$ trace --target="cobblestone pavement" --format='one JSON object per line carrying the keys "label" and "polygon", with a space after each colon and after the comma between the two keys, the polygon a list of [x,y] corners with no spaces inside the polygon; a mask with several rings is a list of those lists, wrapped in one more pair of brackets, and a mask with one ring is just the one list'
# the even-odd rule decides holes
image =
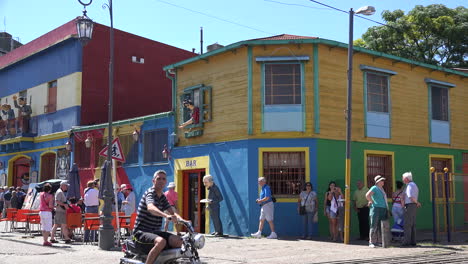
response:
{"label": "cobblestone pavement", "polygon": [[[365,242],[351,241],[356,244],[347,245],[322,241],[287,239],[274,240],[230,237],[223,238],[207,237],[206,246],[199,252],[204,263],[228,264],[245,263],[335,263],[370,263],[374,264],[381,263],[468,263],[468,245],[454,245],[446,246],[426,244],[422,243],[418,248],[369,248]],[[42,238],[38,236],[34,237],[25,237],[20,233],[10,233],[0,232],[0,263],[4,264],[27,263],[41,264],[86,263],[100,264],[109,263],[118,263],[123,254],[119,251],[102,251],[95,245],[85,245],[79,241],[69,245],[62,242],[50,247],[45,247],[41,245]],[[0,224],[1,231],[4,225]]]}

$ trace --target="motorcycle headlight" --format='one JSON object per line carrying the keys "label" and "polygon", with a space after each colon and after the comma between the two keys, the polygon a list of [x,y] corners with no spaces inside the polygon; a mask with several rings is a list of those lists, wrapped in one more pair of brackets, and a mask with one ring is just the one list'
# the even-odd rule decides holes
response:
{"label": "motorcycle headlight", "polygon": [[205,243],[205,239],[204,235],[200,234],[196,234],[194,237],[194,246],[198,249],[202,249],[204,247]]}

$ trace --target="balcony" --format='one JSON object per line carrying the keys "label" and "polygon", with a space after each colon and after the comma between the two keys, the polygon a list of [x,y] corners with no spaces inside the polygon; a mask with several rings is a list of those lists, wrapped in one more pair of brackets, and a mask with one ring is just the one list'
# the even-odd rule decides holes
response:
{"label": "balcony", "polygon": [[37,123],[35,118],[26,121],[19,118],[9,120],[0,120],[0,153],[8,153],[20,151],[29,150],[33,148],[34,137],[37,136]]}

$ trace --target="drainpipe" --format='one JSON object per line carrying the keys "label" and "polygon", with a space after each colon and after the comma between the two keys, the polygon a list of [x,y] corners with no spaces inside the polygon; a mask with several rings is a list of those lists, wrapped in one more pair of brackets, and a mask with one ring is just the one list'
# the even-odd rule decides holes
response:
{"label": "drainpipe", "polygon": [[[175,120],[176,112],[176,102],[177,98],[176,87],[176,70],[174,69],[170,69],[166,71],[166,77],[171,80],[172,86],[172,111],[174,114],[174,118]],[[176,123],[174,121],[174,133],[176,133],[178,127]]]}

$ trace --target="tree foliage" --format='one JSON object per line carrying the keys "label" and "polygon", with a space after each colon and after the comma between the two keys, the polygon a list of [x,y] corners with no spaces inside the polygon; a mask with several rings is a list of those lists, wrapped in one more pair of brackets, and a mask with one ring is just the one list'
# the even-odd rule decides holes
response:
{"label": "tree foliage", "polygon": [[417,61],[448,67],[468,67],[468,9],[462,6],[452,9],[448,8],[441,4],[435,4],[426,6],[417,5],[406,16],[402,10],[390,11],[386,10],[382,13],[382,17],[386,22],[386,26],[377,26],[369,28],[362,38],[355,41],[354,45]]}

